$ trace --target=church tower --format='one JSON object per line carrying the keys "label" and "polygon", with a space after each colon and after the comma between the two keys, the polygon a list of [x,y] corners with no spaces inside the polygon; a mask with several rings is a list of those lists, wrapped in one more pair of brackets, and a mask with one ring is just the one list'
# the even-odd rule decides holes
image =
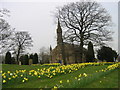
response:
{"label": "church tower", "polygon": [[62,36],[62,30],[60,25],[59,18],[58,20],[57,33],[57,45],[59,48],[59,56],[58,56],[60,61],[60,59],[63,60],[64,65],[66,65],[65,55],[64,48],[64,44]]}
{"label": "church tower", "polygon": [[57,45],[61,45],[63,42],[62,35],[62,31],[59,20],[58,18],[58,22],[57,31]]}

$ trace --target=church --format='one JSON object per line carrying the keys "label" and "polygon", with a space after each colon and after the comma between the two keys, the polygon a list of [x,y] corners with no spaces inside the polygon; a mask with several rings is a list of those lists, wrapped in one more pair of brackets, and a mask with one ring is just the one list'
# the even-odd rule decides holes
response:
{"label": "church", "polygon": [[74,45],[69,43],[63,42],[62,33],[62,31],[59,20],[58,19],[57,31],[56,29],[57,35],[57,45],[53,50],[50,46],[50,63],[65,63],[66,61],[66,64],[71,64],[80,62],[84,62],[85,62],[86,52],[87,51],[84,47],[83,50],[83,57],[82,61],[80,61],[80,52],[79,45],[75,45],[74,43]]}

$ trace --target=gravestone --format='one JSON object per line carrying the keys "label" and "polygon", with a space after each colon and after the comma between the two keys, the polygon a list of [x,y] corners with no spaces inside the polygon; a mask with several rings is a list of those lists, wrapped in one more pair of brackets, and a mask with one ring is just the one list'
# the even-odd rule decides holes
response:
{"label": "gravestone", "polygon": [[19,61],[19,65],[21,65],[21,61]]}
{"label": "gravestone", "polygon": [[29,65],[32,65],[33,64],[33,60],[31,59],[29,59]]}

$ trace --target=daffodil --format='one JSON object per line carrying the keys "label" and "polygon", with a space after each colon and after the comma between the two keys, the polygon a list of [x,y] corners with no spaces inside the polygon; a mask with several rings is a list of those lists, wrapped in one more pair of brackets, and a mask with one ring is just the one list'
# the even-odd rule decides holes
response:
{"label": "daffodil", "polygon": [[7,78],[10,80],[11,80],[11,78]]}
{"label": "daffodil", "polygon": [[78,76],[81,77],[81,74]]}
{"label": "daffodil", "polygon": [[6,78],[6,76],[3,76],[3,78]]}
{"label": "daffodil", "polygon": [[28,74],[31,75],[31,73]]}
{"label": "daffodil", "polygon": [[86,77],[87,77],[87,74],[85,73],[82,74]]}
{"label": "daffodil", "polygon": [[15,76],[11,76],[14,78],[15,78]]}
{"label": "daffodil", "polygon": [[4,74],[3,72],[2,76],[6,75]]}
{"label": "daffodil", "polygon": [[23,79],[27,81],[28,79],[29,78],[25,78]]}
{"label": "daffodil", "polygon": [[14,73],[10,73],[11,77],[13,74]]}
{"label": "daffodil", "polygon": [[67,80],[67,83],[69,83],[69,80]]}
{"label": "daffodil", "polygon": [[55,85],[54,88],[57,88]]}
{"label": "daffodil", "polygon": [[11,71],[6,72],[9,74],[10,72]]}
{"label": "daffodil", "polygon": [[3,80],[3,83],[6,83],[6,80]]}
{"label": "daffodil", "polygon": [[35,71],[34,74],[35,75],[39,74]]}
{"label": "daffodil", "polygon": [[77,79],[77,77],[74,78]]}
{"label": "daffodil", "polygon": [[25,80],[22,80],[22,82],[25,82]]}
{"label": "daffodil", "polygon": [[1,69],[0,73],[4,72],[2,71]]}
{"label": "daffodil", "polygon": [[41,76],[38,76],[39,79]]}
{"label": "daffodil", "polygon": [[62,80],[60,82],[62,85]]}

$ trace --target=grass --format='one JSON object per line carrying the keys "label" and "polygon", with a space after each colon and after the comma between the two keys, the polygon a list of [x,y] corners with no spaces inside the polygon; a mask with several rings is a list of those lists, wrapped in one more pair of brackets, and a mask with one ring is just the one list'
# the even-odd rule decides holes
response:
{"label": "grass", "polygon": [[33,70],[31,69],[36,70],[39,68],[39,69],[43,68],[47,68],[51,66],[47,66],[33,65],[19,65],[13,64],[7,65],[9,64],[3,64],[2,66],[2,70],[5,71],[9,71],[22,70],[26,69],[28,71],[29,70]]}
{"label": "grass", "polygon": [[[101,65],[99,66],[88,66],[84,68],[81,68],[81,69],[74,72],[68,74],[64,74],[59,76],[55,76],[55,77],[51,79],[49,78],[43,78],[39,79],[35,77],[30,77],[30,78],[27,82],[23,83],[22,83],[20,79],[16,80],[13,80],[7,83],[2,86],[4,88],[53,88],[55,86],[59,86],[57,87],[64,88],[62,87],[67,88],[118,88],[118,69],[112,71],[104,72],[97,72],[96,74],[96,71],[106,68],[109,65]],[[22,69],[26,69],[27,71],[35,69],[35,70],[42,68],[48,68],[49,66],[32,65],[31,66],[27,65],[9,65],[6,64],[2,65],[3,72],[4,71],[13,71]],[[85,73],[89,76],[85,78],[83,77],[79,82],[77,78],[76,80],[75,77],[78,77],[79,74],[82,74]],[[60,81],[62,80],[63,83],[61,85],[59,81]],[[71,82],[67,83],[67,81],[68,80]],[[101,84],[100,82],[101,80]]]}
{"label": "grass", "polygon": [[[65,88],[118,88],[118,70],[116,69],[117,70],[113,70],[105,72],[93,73],[91,74],[87,77],[80,78],[80,81],[76,80],[72,80],[72,83],[68,84],[66,83],[62,86]],[[105,80],[100,80],[101,78]],[[109,82],[104,82],[107,81]]]}
{"label": "grass", "polygon": [[[3,84],[3,88],[42,88],[46,87],[47,88],[51,88],[55,86],[57,84],[59,85],[60,84],[59,81],[62,80],[64,84],[65,83],[66,83],[67,80],[73,81],[75,77],[82,73],[92,74],[95,73],[96,70],[99,70],[107,67],[109,65],[105,65],[101,66],[88,66],[85,68],[83,68],[79,70],[69,74],[65,74],[63,75],[57,76],[51,79],[47,78],[41,79],[34,78],[30,78],[30,80],[28,82],[24,83],[20,82],[22,83],[20,83],[16,81],[11,82],[6,84]],[[8,65],[3,65],[4,71],[6,68],[6,71],[11,69],[14,68],[13,71],[15,71],[17,69],[25,69],[29,70],[31,69],[44,68],[40,66],[24,66],[26,65],[21,66],[11,65],[11,67]],[[10,67],[9,69],[7,68]]]}
{"label": "grass", "polygon": [[106,75],[101,77],[88,85],[87,85],[83,88],[118,88],[118,70],[116,70]]}

